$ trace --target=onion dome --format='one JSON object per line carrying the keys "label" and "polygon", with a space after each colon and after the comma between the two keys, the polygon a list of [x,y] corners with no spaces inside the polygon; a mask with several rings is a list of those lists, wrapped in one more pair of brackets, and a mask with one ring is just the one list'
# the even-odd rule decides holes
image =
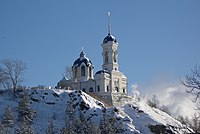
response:
{"label": "onion dome", "polygon": [[98,74],[106,74],[104,73],[111,74],[106,70],[100,70],[96,72],[95,75]]}
{"label": "onion dome", "polygon": [[74,66],[78,66],[79,67],[82,63],[86,63],[84,64],[88,67],[90,65],[92,65],[92,63],[89,59],[89,58],[86,57],[86,53],[82,50],[80,54],[80,58],[79,58],[76,60],[75,61],[73,65]]}
{"label": "onion dome", "polygon": [[104,44],[110,41],[112,41],[116,43],[117,43],[117,41],[115,37],[113,35],[109,34],[104,38],[103,42]]}

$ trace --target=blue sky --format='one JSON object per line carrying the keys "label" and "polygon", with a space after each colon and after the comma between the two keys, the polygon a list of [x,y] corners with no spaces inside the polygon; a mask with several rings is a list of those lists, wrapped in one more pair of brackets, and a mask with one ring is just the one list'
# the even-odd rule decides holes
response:
{"label": "blue sky", "polygon": [[88,0],[82,1],[75,0],[71,1],[57,0],[44,0],[40,1],[22,0],[0,0],[0,59],[10,58],[22,60],[27,64],[27,69],[24,75],[26,80],[23,84],[29,86],[35,86],[39,85],[54,86],[62,77],[63,70],[66,65],[72,65],[74,61],[78,58],[83,45],[85,52],[95,66],[95,72],[101,69],[102,61],[102,51],[101,44],[104,38],[107,34],[107,12],[111,11],[111,32],[117,39],[119,43],[119,62],[120,66],[119,70],[125,73],[128,77],[129,85],[136,83],[143,86],[147,85],[153,81],[161,79],[168,81],[177,81],[185,75],[196,64],[200,65],[200,7],[200,0],[173,0],[163,1],[159,0],[145,1],[136,0],[118,1],[105,0],[97,1]]}

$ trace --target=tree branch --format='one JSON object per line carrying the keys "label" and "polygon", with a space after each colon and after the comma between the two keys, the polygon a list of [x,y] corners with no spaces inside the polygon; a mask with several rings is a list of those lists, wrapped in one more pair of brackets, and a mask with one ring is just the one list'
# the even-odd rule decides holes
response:
{"label": "tree branch", "polygon": [[182,85],[183,85],[187,88],[186,91],[188,93],[192,94],[194,98],[192,101],[197,104],[197,110],[200,110],[200,66],[195,65],[193,69],[191,69],[191,73],[190,75],[186,75],[185,78],[185,80],[181,80]]}

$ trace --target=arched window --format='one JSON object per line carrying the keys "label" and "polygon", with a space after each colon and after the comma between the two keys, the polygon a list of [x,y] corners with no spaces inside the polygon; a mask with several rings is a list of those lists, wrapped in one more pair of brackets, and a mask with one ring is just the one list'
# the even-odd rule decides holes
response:
{"label": "arched window", "polygon": [[119,88],[117,87],[115,87],[116,92],[119,92]]}
{"label": "arched window", "polygon": [[90,87],[89,92],[94,92],[94,91],[92,87]]}
{"label": "arched window", "polygon": [[105,55],[105,63],[108,63],[108,52],[106,50]]}
{"label": "arched window", "polygon": [[123,88],[123,93],[125,93],[125,88]]}
{"label": "arched window", "polygon": [[114,51],[114,57],[113,55],[114,61],[115,62],[117,62],[117,50]]}
{"label": "arched window", "polygon": [[91,79],[92,75],[92,67],[89,67],[89,76]]}
{"label": "arched window", "polygon": [[98,84],[98,92],[100,92],[100,86]]}
{"label": "arched window", "polygon": [[81,76],[85,76],[85,66],[81,66]]}
{"label": "arched window", "polygon": [[107,92],[109,92],[109,86],[107,86]]}
{"label": "arched window", "polygon": [[77,67],[75,67],[75,79],[77,76]]}

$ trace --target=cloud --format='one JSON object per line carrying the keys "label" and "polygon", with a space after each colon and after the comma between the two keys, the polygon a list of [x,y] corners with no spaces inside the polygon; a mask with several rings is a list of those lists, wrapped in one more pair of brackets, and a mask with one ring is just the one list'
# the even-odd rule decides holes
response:
{"label": "cloud", "polygon": [[172,116],[176,117],[179,115],[185,116],[192,117],[195,112],[197,112],[195,109],[194,111],[195,105],[192,101],[192,97],[190,94],[186,93],[185,87],[178,82],[172,82],[159,80],[159,81],[151,83],[147,86],[146,86],[141,89],[139,87],[139,90],[142,90],[142,94],[146,97],[144,98],[149,98],[154,94],[156,94],[159,100],[161,105],[163,105],[168,106],[170,111],[172,114]]}

